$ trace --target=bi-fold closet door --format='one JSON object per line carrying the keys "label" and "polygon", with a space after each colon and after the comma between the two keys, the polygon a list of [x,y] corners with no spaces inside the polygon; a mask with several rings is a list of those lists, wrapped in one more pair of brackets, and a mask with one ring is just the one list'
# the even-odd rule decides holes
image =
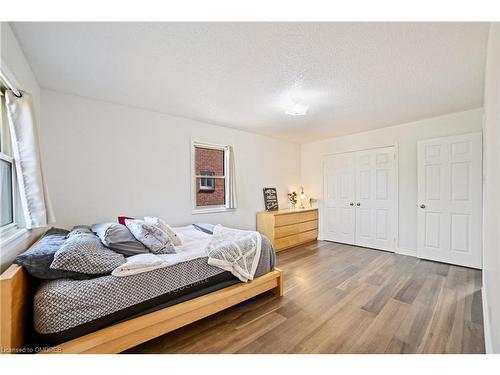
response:
{"label": "bi-fold closet door", "polygon": [[395,146],[338,154],[327,156],[324,163],[324,202],[322,220],[322,238],[326,240],[391,251],[395,251],[397,227],[397,191]]}

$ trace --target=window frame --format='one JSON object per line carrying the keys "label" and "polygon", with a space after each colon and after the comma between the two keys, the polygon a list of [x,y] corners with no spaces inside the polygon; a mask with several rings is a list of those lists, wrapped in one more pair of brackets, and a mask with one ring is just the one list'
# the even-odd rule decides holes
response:
{"label": "window frame", "polygon": [[12,222],[0,227],[0,245],[4,246],[9,242],[18,237],[27,230],[19,227],[18,220],[17,198],[18,192],[17,177],[16,175],[15,160],[9,151],[13,150],[12,149],[10,135],[8,131],[4,133],[8,124],[4,124],[5,115],[3,111],[6,111],[5,102],[5,96],[0,92],[0,159],[9,163],[11,170],[11,176]]}
{"label": "window frame", "polygon": [[[191,192],[191,200],[192,214],[200,214],[232,211],[235,209],[227,208],[228,175],[229,171],[228,165],[229,151],[230,145],[215,144],[191,139]],[[205,178],[208,176],[196,175],[196,154],[195,152],[197,147],[201,148],[214,149],[224,151],[224,175],[214,175],[209,177],[215,181],[215,179],[224,179],[225,194],[224,195],[224,205],[199,206],[196,205],[196,195],[199,189],[199,185],[196,180],[199,178]],[[209,192],[210,190],[202,190]],[[215,189],[215,182],[214,184],[214,191]]]}
{"label": "window frame", "polygon": [[10,165],[11,187],[11,211],[12,221],[4,225],[0,226],[0,233],[6,232],[6,229],[11,227],[16,226],[15,203],[15,199],[14,168],[14,159],[1,151],[0,152],[0,160],[6,162]]}

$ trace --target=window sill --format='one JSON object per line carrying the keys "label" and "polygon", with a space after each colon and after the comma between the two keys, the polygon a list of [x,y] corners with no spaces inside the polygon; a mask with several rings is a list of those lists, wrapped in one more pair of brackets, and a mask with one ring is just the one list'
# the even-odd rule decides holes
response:
{"label": "window sill", "polygon": [[234,208],[218,207],[213,207],[209,208],[201,208],[193,209],[192,212],[193,215],[202,214],[216,213],[223,212],[231,212],[235,210]]}
{"label": "window sill", "polygon": [[11,245],[16,241],[25,239],[20,237],[24,237],[30,232],[28,229],[22,228],[17,228],[15,229],[8,230],[6,231],[1,233],[0,236],[0,246],[4,247],[10,245]]}

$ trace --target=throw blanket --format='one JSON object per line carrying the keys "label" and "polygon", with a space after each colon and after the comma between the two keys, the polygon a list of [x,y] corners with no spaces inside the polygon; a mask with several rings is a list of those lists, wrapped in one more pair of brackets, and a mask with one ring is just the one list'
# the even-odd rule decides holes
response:
{"label": "throw blanket", "polygon": [[208,246],[208,264],[215,266],[230,272],[237,277],[243,282],[247,282],[249,280],[253,280],[260,258],[262,245],[262,237],[258,232],[233,229],[217,225],[214,229],[212,239]]}

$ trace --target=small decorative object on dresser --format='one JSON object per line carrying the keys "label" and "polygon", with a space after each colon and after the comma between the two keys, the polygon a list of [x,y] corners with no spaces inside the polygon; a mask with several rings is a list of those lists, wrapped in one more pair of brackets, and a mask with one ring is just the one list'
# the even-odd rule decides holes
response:
{"label": "small decorative object on dresser", "polygon": [[308,208],[299,210],[286,210],[257,212],[257,230],[262,234],[268,237],[272,242],[276,252],[286,249],[297,246],[304,243],[315,241],[318,235],[318,208]]}
{"label": "small decorative object on dresser", "polygon": [[294,209],[297,203],[297,193],[294,191],[290,192],[288,194],[289,206],[288,204],[289,209]]}
{"label": "small decorative object on dresser", "polygon": [[301,209],[305,209],[304,202],[306,199],[306,194],[305,196],[303,185],[301,188],[301,192],[299,196],[300,202],[301,202],[300,207]]}

